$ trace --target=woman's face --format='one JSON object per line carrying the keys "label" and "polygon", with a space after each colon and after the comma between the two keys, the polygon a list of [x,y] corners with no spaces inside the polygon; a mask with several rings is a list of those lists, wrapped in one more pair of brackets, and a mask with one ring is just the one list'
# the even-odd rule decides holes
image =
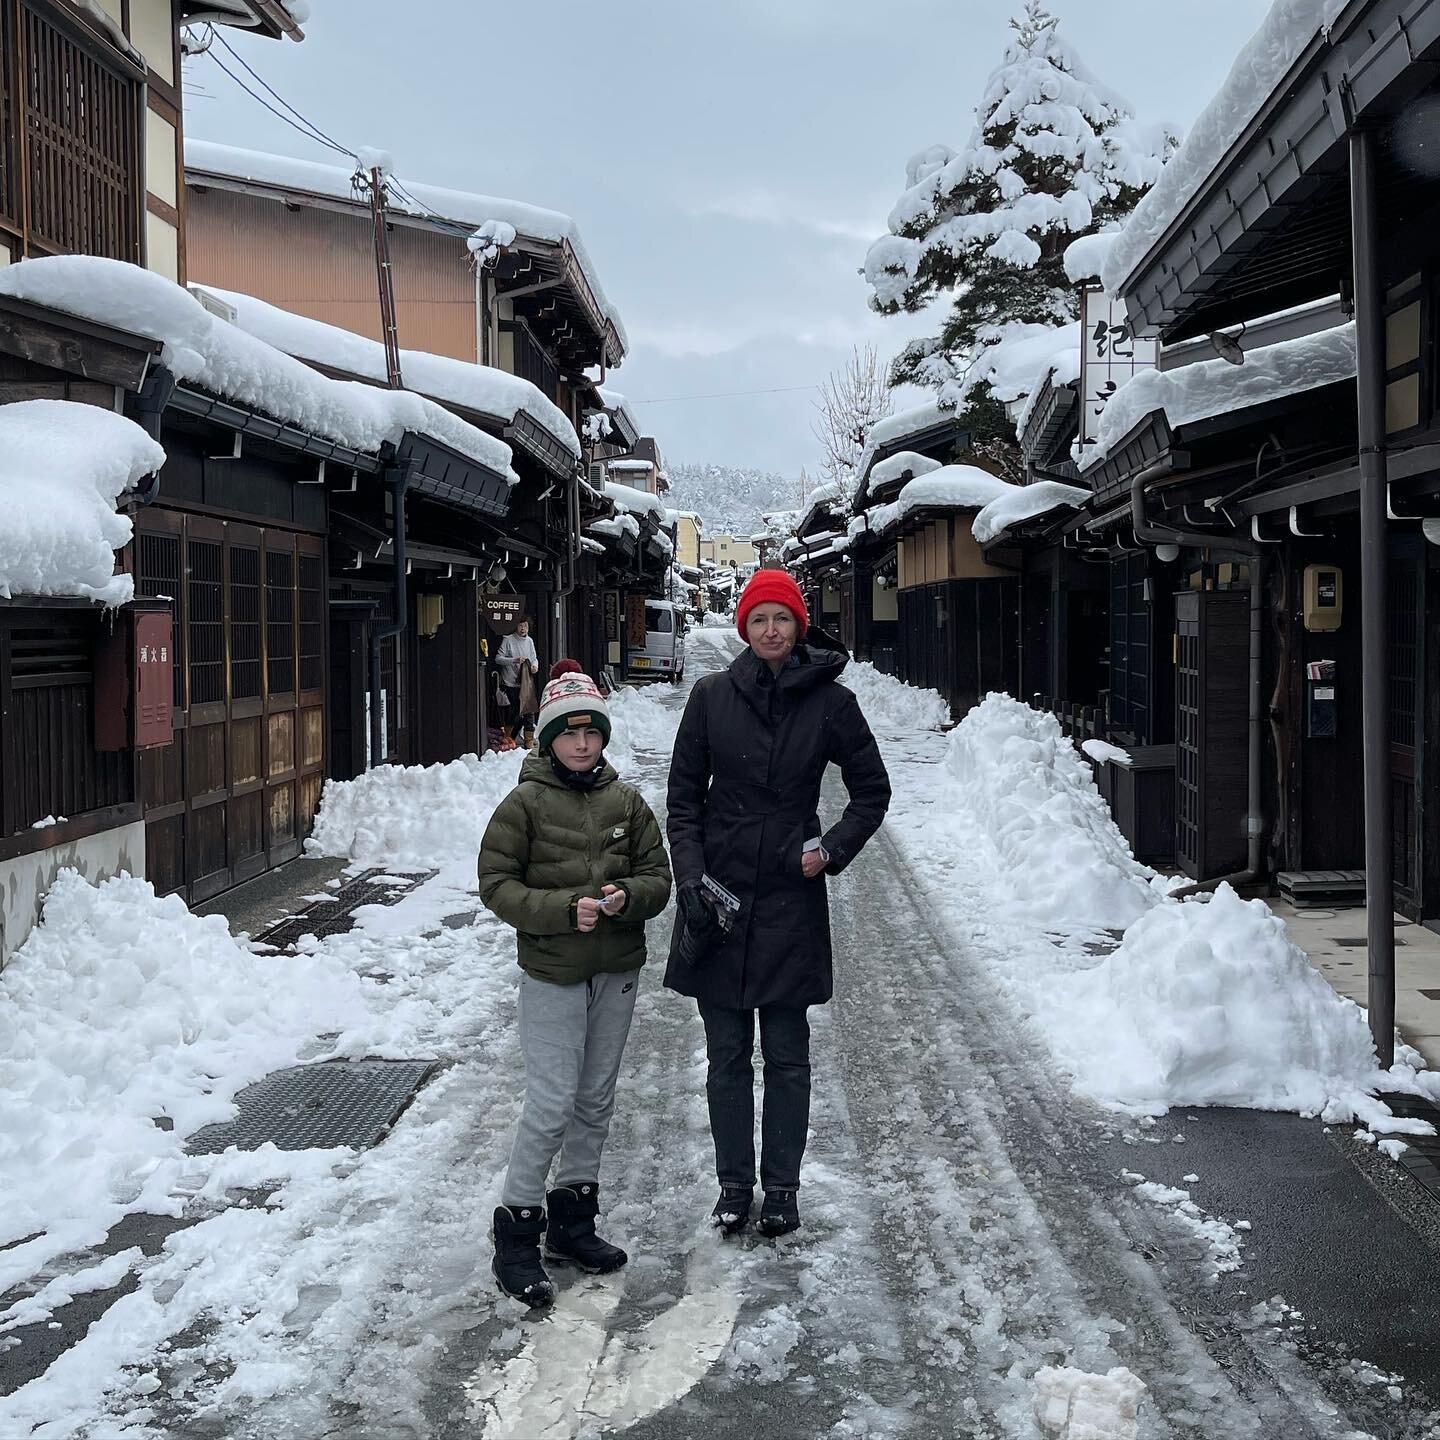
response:
{"label": "woman's face", "polygon": [[766,663],[782,663],[789,658],[797,643],[798,622],[795,615],[788,607],[774,603],[762,603],[750,611],[746,623],[747,640],[755,654]]}
{"label": "woman's face", "polygon": [[529,634],[529,622],[521,620],[517,625],[515,634],[520,638],[526,638]]}

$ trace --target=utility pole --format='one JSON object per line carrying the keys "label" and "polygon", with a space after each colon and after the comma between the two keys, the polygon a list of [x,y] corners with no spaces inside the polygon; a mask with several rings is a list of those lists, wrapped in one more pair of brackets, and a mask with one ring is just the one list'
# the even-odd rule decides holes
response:
{"label": "utility pole", "polygon": [[386,360],[388,386],[393,389],[403,388],[398,338],[398,327],[385,212],[386,184],[383,169],[374,165],[368,173],[383,340]]}

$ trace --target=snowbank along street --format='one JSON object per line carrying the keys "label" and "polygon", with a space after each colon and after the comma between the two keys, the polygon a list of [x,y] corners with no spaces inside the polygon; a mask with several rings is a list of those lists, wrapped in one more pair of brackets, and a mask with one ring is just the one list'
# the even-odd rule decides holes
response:
{"label": "snowbank along street", "polygon": [[[560,1280],[559,1303],[541,1320],[493,1292],[487,1230],[520,1097],[512,934],[476,906],[473,861],[486,820],[519,771],[514,753],[421,770],[385,769],[328,789],[312,848],[396,875],[399,903],[362,908],[353,930],[267,951],[134,880],[58,883],[39,929],[0,978],[0,1075],[7,1119],[0,1141],[1,1376],[0,1435],[46,1437],[652,1437],[1349,1437],[1435,1434],[1428,1385],[1343,1346],[1327,1322],[1251,1285],[1254,1252],[1287,1244],[1213,1202],[1209,1173],[1173,1174],[1197,1107],[1247,1107],[1313,1118],[1293,1125],[1360,1150],[1348,1126],[1394,1149],[1421,1123],[1395,1115],[1378,1092],[1440,1093],[1411,1053],[1380,1075],[1360,1010],[1332,993],[1263,905],[1229,893],[1181,902],[1125,851],[1082,760],[1048,718],[995,695],[948,735],[944,702],[857,664],[846,672],[887,754],[897,799],[883,836],[833,888],[837,999],[813,1015],[815,1098],[798,1236],[721,1242],[704,1222],[714,1193],[699,1018],[647,968],[603,1173],[609,1230],[634,1258],[613,1277]],[[230,1116],[239,1090],[284,1066],[341,1057],[436,1062],[384,1141],[368,1148],[186,1150],[197,1130]],[[668,748],[686,692],[660,685],[618,697],[612,758],[662,814]],[[47,1367],[28,1358],[88,1295],[109,1303]],[[738,643],[727,628],[692,631],[691,676],[727,663]]]}

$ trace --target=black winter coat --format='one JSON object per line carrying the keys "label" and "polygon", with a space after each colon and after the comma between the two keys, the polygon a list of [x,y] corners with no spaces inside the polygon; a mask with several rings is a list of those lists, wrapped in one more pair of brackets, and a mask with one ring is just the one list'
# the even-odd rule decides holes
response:
{"label": "black winter coat", "polygon": [[885,765],[853,691],[835,682],[849,660],[842,647],[813,628],[777,678],[749,647],[724,671],[696,682],[679,727],[670,771],[667,828],[677,886],[707,873],[742,901],[742,909],[729,936],[696,965],[679,956],[684,920],[677,918],[665,986],[711,1004],[746,1010],[768,1005],[803,1006],[827,1002],[834,992],[826,881],[805,879],[800,863],[805,840],[822,834],[816,810],[827,764],[838,764],[850,798],[844,815],[821,839],[830,861],[826,874],[841,873],[880,827],[892,795]]}

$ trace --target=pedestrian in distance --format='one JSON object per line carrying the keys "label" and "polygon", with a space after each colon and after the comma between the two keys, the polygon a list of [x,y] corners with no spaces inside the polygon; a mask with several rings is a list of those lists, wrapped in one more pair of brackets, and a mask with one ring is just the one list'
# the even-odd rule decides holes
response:
{"label": "pedestrian in distance", "polygon": [[[765,1235],[782,1235],[800,1227],[797,1192],[810,1115],[809,1006],[827,1002],[834,991],[826,877],[841,874],[879,828],[890,802],[890,785],[882,758],[853,692],[837,683],[849,657],[841,645],[810,626],[806,604],[795,582],[782,570],[760,570],[748,581],[737,608],[737,629],[748,646],[724,672],[703,677],[694,685],[677,734],[669,780],[667,825],[678,891],[678,912],[664,984],[697,1000],[707,1037],[707,1097],[720,1191],[711,1221],[729,1236],[749,1222],[755,1180],[753,1053],[758,1016],[764,1082],[759,1179],[765,1193],[757,1227]],[[829,764],[837,764],[850,799],[840,819],[823,834],[817,812],[824,775]]]}
{"label": "pedestrian in distance", "polygon": [[496,662],[501,684],[509,701],[507,721],[513,730],[513,737],[528,749],[533,743],[534,722],[538,707],[534,693],[534,683],[539,671],[538,655],[527,618],[521,617],[514,632],[503,637],[496,656]]}
{"label": "pedestrian in distance", "polygon": [[[605,1274],[626,1264],[627,1253],[597,1236],[600,1164],[646,951],[645,922],[663,912],[671,894],[671,873],[658,823],[639,791],[622,781],[603,752],[613,733],[608,705],[595,683],[572,659],[554,666],[539,709],[538,748],[525,759],[517,786],[498,806],[486,830],[477,866],[481,901],[516,932],[521,976],[517,1022],[526,1078],[524,1101],[499,1204],[493,1214],[494,1275],[503,1293],[535,1308],[550,1304],[555,1292],[541,1258],[542,1237],[546,1259]],[[558,1155],[552,1189],[546,1186]]]}

